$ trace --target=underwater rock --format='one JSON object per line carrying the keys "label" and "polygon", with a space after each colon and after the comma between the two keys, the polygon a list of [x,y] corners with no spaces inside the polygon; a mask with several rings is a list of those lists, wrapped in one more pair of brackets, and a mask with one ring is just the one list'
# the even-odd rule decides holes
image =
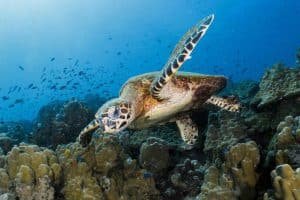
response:
{"label": "underwater rock", "polygon": [[273,183],[273,186],[275,190],[275,196],[277,199],[292,200],[298,200],[300,197],[300,168],[298,168],[294,171],[288,164],[284,164],[276,167],[276,169],[272,171],[271,175]]}
{"label": "underwater rock", "polygon": [[236,144],[240,141],[246,138],[247,136],[246,128],[241,121],[241,118],[235,113],[231,113],[224,111],[220,111],[217,113],[209,113],[208,126],[206,133],[206,137],[204,145],[204,152],[210,156],[209,160],[214,160],[228,148]]}
{"label": "underwater rock", "polygon": [[5,155],[8,151],[10,151],[13,146],[13,145],[17,144],[18,141],[11,138],[12,137],[6,136],[9,134],[5,133],[0,133],[0,145],[1,149]]}
{"label": "underwater rock", "polygon": [[169,162],[169,155],[168,148],[165,142],[159,138],[149,137],[146,142],[143,143],[140,149],[139,162],[142,167],[154,173],[159,173],[166,169],[167,169]]}
{"label": "underwater rock", "polygon": [[30,126],[28,122],[6,122],[0,125],[0,147],[3,151],[5,154],[9,151],[10,151],[13,146],[22,142],[28,141],[29,133],[28,135],[29,131],[30,128],[24,126]]}
{"label": "underwater rock", "polygon": [[54,199],[54,188],[60,184],[61,172],[62,170],[59,164],[56,156],[54,152],[48,149],[41,148],[35,145],[20,144],[20,145],[15,147],[7,154],[6,159],[6,163],[5,167],[0,169],[0,187],[1,185],[0,191],[3,192],[14,191],[15,195],[22,200],[31,199],[38,200],[42,199],[46,200],[50,200]]}
{"label": "underwater rock", "polygon": [[170,124],[166,125],[162,125],[157,127],[153,127],[145,129],[139,130],[127,130],[122,132],[120,136],[120,140],[122,144],[123,147],[131,149],[139,149],[142,144],[147,141],[148,138],[151,137],[162,139],[166,144],[167,147],[170,148],[174,149],[182,144],[183,142],[180,136],[178,129],[175,124],[169,125]]}
{"label": "underwater rock", "polygon": [[60,144],[66,144],[75,140],[77,136],[87,123],[92,119],[93,115],[91,111],[82,103],[76,100],[72,100],[66,103],[58,102],[53,102],[48,105],[43,107],[40,111],[34,129],[32,136],[33,136],[33,142],[39,145],[54,148]]}
{"label": "underwater rock", "polygon": [[[279,102],[288,100],[292,99],[292,100],[296,99],[300,97],[300,68],[287,68],[282,64],[275,64],[271,69],[267,70],[262,79],[259,85],[259,90],[252,101],[251,104],[259,109],[262,109],[266,107]],[[298,106],[300,107],[300,102],[298,102]]]}
{"label": "underwater rock", "polygon": [[219,95],[232,96],[238,97],[240,102],[244,105],[248,105],[259,89],[259,85],[257,82],[249,80],[244,80],[246,81],[243,81],[236,83],[229,82],[227,86]]}
{"label": "underwater rock", "polygon": [[296,168],[300,167],[300,116],[295,117],[289,116],[287,116],[283,121],[278,124],[277,131],[275,135],[273,137],[268,148],[268,155],[266,160],[266,164],[270,166],[270,163],[276,163],[276,165],[285,164],[287,163],[291,165],[295,168]]}
{"label": "underwater rock", "polygon": [[201,188],[201,193],[196,197],[199,199],[222,199],[226,200],[237,199],[255,199],[256,195],[255,187],[257,183],[258,179],[258,175],[255,170],[260,160],[260,155],[259,150],[255,142],[251,141],[245,143],[239,143],[231,147],[227,153],[225,153],[225,161],[220,167],[214,166],[210,166],[207,170],[205,174],[204,182]]}

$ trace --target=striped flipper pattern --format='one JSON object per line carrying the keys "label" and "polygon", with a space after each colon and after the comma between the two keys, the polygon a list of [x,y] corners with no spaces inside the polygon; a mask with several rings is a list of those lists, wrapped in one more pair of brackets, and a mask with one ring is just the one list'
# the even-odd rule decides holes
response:
{"label": "striped flipper pattern", "polygon": [[214,15],[210,15],[203,19],[193,27],[183,36],[174,49],[168,61],[163,68],[161,75],[154,80],[151,86],[151,93],[154,98],[158,100],[162,100],[161,96],[160,98],[160,93],[162,89],[167,83],[175,73],[176,73],[186,60],[190,58],[190,55],[200,40],[202,38],[213,21],[214,17]]}

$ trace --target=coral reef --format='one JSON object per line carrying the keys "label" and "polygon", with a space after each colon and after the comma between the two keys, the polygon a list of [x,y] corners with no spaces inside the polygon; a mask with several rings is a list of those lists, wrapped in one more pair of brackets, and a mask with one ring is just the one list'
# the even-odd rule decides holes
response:
{"label": "coral reef", "polygon": [[274,162],[278,165],[287,163],[291,165],[296,168],[300,167],[300,153],[299,155],[300,149],[299,145],[300,143],[300,116],[296,117],[288,116],[281,122],[280,122],[277,128],[277,132],[273,137],[268,149],[268,157],[267,162]]}
{"label": "coral reef", "polygon": [[22,142],[28,141],[29,134],[31,127],[30,123],[25,121],[23,122],[8,122],[0,124],[0,148],[4,151],[2,152],[7,153],[13,146]]}
{"label": "coral reef", "polygon": [[7,155],[5,159],[6,161],[4,168],[0,168],[0,189],[1,193],[13,192],[18,198],[22,200],[31,199],[38,200],[42,199],[46,200],[50,200],[54,199],[54,187],[57,187],[60,183],[61,174],[62,170],[59,164],[56,156],[54,152],[48,149],[44,149],[34,145],[19,144],[21,145],[13,148]]}
{"label": "coral reef", "polygon": [[230,96],[232,95],[239,98],[239,101],[244,105],[248,105],[252,99],[258,91],[259,90],[259,86],[257,82],[247,80],[237,83],[229,82],[227,87],[219,94],[221,95]]}
{"label": "coral reef", "polygon": [[275,190],[275,196],[277,199],[292,200],[296,200],[300,199],[300,168],[299,168],[294,171],[288,164],[284,164],[276,167],[276,169],[272,171],[271,175],[273,183],[273,186]]}
{"label": "coral reef", "polygon": [[[91,144],[88,149],[84,149],[77,143],[72,144],[65,146],[59,146],[57,151],[61,165],[65,172],[64,177],[64,184],[62,192],[67,199],[84,199],[93,196],[98,197],[95,199],[107,199],[111,200],[118,199],[154,199],[159,197],[159,193],[155,187],[154,179],[151,172],[139,168],[137,160],[133,159],[123,152],[122,148],[118,141],[118,138],[112,135],[95,134]],[[73,187],[78,189],[74,191]]]}
{"label": "coral reef", "polygon": [[234,113],[229,113],[225,111],[221,111],[217,113],[209,113],[208,126],[206,133],[206,137],[204,145],[204,152],[209,155],[211,155],[209,159],[214,160],[218,157],[220,152],[246,138],[247,136],[246,127],[242,124],[239,116]]}
{"label": "coral reef", "polygon": [[37,120],[35,124],[34,129],[32,136],[33,138],[33,142],[39,145],[48,147],[53,148],[60,144],[66,144],[74,141],[81,130],[92,118],[93,116],[92,112],[82,103],[76,100],[72,100],[65,103],[59,102],[53,102],[48,105],[43,107],[39,112]]}
{"label": "coral reef", "polygon": [[141,166],[151,172],[155,173],[159,173],[163,171],[168,168],[169,162],[169,155],[168,148],[166,144],[163,140],[156,138],[151,137],[147,139],[147,141],[142,144],[140,150],[139,161]]}
{"label": "coral reef", "polygon": [[[203,108],[190,113],[200,130],[197,144],[191,149],[182,148],[183,143],[176,125],[171,123],[141,130],[126,130],[118,134],[102,134],[100,130],[93,132],[91,143],[85,149],[75,139],[83,127],[88,124],[97,108],[104,102],[103,98],[96,95],[89,95],[84,100],[88,105],[73,99],[67,102],[54,102],[42,108],[34,124],[33,135],[29,134],[31,125],[24,123],[0,123],[0,199],[41,200],[63,199],[78,200],[84,199],[99,200],[170,200],[174,199],[229,200],[239,199],[243,200],[262,199],[267,200],[282,199],[286,200],[300,199],[300,72],[299,68],[300,56],[297,52],[297,68],[287,68],[280,64],[275,65],[265,73],[259,85],[255,82],[249,81],[244,81],[240,83],[230,83],[228,88],[219,95],[231,95],[238,96],[243,105],[240,113],[233,113],[215,108],[211,109]],[[23,143],[16,145],[21,141],[31,142],[39,145],[32,145]]]}
{"label": "coral reef", "polygon": [[163,126],[148,128],[149,129],[135,130],[136,131],[129,130],[123,131],[121,135],[120,136],[120,140],[125,148],[134,149],[139,149],[142,143],[146,142],[149,137],[153,137],[158,138],[163,140],[168,147],[173,149],[181,145],[182,144],[182,140],[179,135],[177,127],[173,125],[161,125]]}
{"label": "coral reef", "polygon": [[[204,168],[199,161],[195,160],[191,160],[187,158],[183,162],[183,163],[176,164],[174,170],[170,173],[169,178],[170,176],[171,187],[167,188],[167,190],[163,193],[170,198],[173,198],[181,196],[182,197],[187,196],[191,198],[196,196],[200,191],[203,180],[204,172]],[[175,191],[171,194],[170,191]]]}
{"label": "coral reef", "polygon": [[210,166],[207,170],[205,174],[204,182],[201,188],[201,192],[197,198],[202,199],[254,199],[256,195],[255,187],[258,180],[258,175],[255,170],[260,160],[260,154],[257,146],[255,142],[251,141],[245,143],[239,143],[231,147],[229,151],[225,155],[225,160],[223,164],[219,167],[215,166]]}

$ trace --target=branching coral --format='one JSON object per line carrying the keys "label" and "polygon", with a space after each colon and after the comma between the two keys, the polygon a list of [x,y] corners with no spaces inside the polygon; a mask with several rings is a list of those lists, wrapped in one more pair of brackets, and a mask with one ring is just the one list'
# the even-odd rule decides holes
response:
{"label": "branching coral", "polygon": [[294,171],[288,164],[285,164],[277,166],[275,170],[273,170],[271,174],[273,182],[273,186],[275,190],[275,196],[277,199],[292,200],[299,200],[300,198],[300,168],[296,169],[296,171]]}
{"label": "branching coral", "polygon": [[[150,196],[159,196],[159,194],[155,187],[154,177],[148,176],[149,172],[139,169],[137,162],[124,153],[116,137],[112,135],[105,135],[96,133],[94,136],[90,145],[87,149],[82,148],[77,142],[66,146],[59,146],[57,152],[61,164],[65,170],[64,179],[63,193],[67,199],[76,199],[74,195],[81,197],[96,196],[96,199],[103,199],[101,198],[112,200],[122,199],[126,200],[133,199],[145,199]],[[80,186],[75,192],[72,188]]]}
{"label": "branching coral", "polygon": [[41,148],[34,145],[30,145],[22,144],[19,146],[14,148],[10,151],[6,157],[6,163],[5,168],[0,169],[1,183],[1,192],[7,192],[11,190],[15,191],[17,197],[24,200],[28,199],[41,200],[50,200],[54,199],[54,187],[60,184],[61,172],[61,168],[59,164],[56,156],[54,152],[50,150]]}
{"label": "branching coral", "polygon": [[295,167],[300,167],[300,158],[299,154],[300,148],[299,146],[300,142],[300,116],[296,117],[288,116],[281,122],[280,122],[277,128],[277,133],[274,135],[269,147],[268,161],[274,159],[277,165],[287,163],[292,165]]}
{"label": "branching coral", "polygon": [[259,150],[255,142],[251,141],[246,143],[239,143],[231,147],[229,151],[225,155],[225,161],[221,168],[213,167],[208,168],[204,179],[204,183],[201,188],[201,194],[197,195],[199,199],[239,199],[253,199],[256,194],[255,188],[258,178],[258,174],[254,171],[259,162],[260,158]]}

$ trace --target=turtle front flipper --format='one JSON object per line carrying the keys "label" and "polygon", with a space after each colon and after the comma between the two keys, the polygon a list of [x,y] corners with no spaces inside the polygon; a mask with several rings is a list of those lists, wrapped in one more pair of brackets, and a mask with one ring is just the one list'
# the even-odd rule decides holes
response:
{"label": "turtle front flipper", "polygon": [[165,65],[159,77],[158,76],[156,80],[154,80],[151,86],[151,92],[152,96],[156,99],[161,100],[160,93],[162,89],[167,83],[175,73],[176,73],[186,60],[190,58],[190,55],[200,40],[202,38],[213,21],[215,15],[211,15],[203,19],[188,31],[181,39],[175,47],[172,53],[169,58],[168,62]]}
{"label": "turtle front flipper", "polygon": [[231,112],[239,112],[241,108],[241,106],[237,99],[233,96],[225,97],[211,96],[205,103],[205,104],[210,105],[212,105]]}
{"label": "turtle front flipper", "polygon": [[91,121],[80,133],[78,137],[79,142],[83,147],[87,146],[90,142],[92,137],[93,132],[99,128],[101,127],[101,121],[97,119],[95,119]]}
{"label": "turtle front flipper", "polygon": [[193,122],[189,115],[186,115],[176,118],[176,123],[180,132],[181,137],[184,142],[189,146],[192,147],[196,142],[198,135],[198,129],[197,125]]}

